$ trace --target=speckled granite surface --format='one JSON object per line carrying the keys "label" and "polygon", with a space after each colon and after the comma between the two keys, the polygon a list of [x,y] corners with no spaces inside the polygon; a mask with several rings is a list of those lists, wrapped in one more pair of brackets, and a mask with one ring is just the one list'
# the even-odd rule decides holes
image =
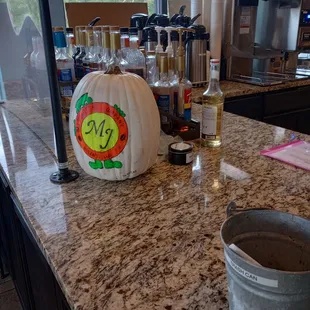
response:
{"label": "speckled granite surface", "polygon": [[[229,98],[256,94],[266,92],[277,91],[283,89],[306,86],[310,86],[310,79],[305,79],[307,80],[303,80],[276,85],[263,87],[259,86],[242,83],[235,82],[231,81],[221,81],[220,84],[221,90],[224,92],[225,98]],[[203,88],[193,88],[193,99],[196,103],[201,101],[201,97],[203,93],[207,88],[207,87]]]}
{"label": "speckled granite surface", "polygon": [[[80,178],[75,182],[60,186],[50,184],[49,175],[57,169],[53,152],[6,108],[0,107],[0,164],[19,200],[23,211],[63,290],[72,309],[147,310],[211,310],[228,309],[226,281],[223,252],[218,231],[225,218],[225,207],[232,200],[242,207],[268,207],[290,212],[310,218],[310,173],[259,155],[259,150],[292,140],[292,132],[284,129],[225,113],[224,120],[223,146],[219,149],[202,148],[197,144],[193,163],[188,166],[173,166],[160,158],[149,172],[135,179],[122,182],[106,182],[85,175],[77,165],[69,140],[68,147],[71,167],[81,172]],[[200,106],[194,104],[194,114],[201,115]],[[294,136],[310,141],[310,137],[297,134]]]}

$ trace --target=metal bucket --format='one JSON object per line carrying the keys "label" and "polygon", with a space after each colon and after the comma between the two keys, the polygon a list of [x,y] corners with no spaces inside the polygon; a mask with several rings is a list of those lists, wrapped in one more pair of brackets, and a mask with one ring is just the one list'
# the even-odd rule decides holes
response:
{"label": "metal bucket", "polygon": [[[233,216],[235,205],[230,204],[227,211],[229,217],[223,224],[221,230],[221,239],[224,245],[224,250],[227,273],[230,310],[291,310],[310,310],[310,221],[306,219],[287,213],[271,210],[258,209],[242,210],[235,209],[238,213]],[[228,247],[233,243],[242,250],[264,267],[250,263]]]}

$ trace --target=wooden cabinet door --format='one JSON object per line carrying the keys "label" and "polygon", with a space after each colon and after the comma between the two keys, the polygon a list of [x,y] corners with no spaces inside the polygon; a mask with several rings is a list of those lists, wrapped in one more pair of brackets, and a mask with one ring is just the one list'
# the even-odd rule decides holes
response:
{"label": "wooden cabinet door", "polygon": [[8,203],[8,198],[9,188],[7,183],[0,170],[0,253],[2,266],[1,267],[1,276],[5,276],[8,272],[12,273],[12,266],[9,264],[11,263],[10,256],[9,236],[7,231],[8,229],[6,221],[6,210]]}
{"label": "wooden cabinet door", "polygon": [[241,98],[225,99],[224,106],[224,110],[231,113],[257,120],[262,120],[263,112],[263,105],[262,96],[258,95],[260,96],[254,96],[243,98]]}
{"label": "wooden cabinet door", "polygon": [[268,116],[277,115],[288,112],[293,112],[299,110],[304,110],[310,108],[310,102],[308,98],[310,97],[310,87],[300,87],[302,88],[282,90],[276,93],[266,93],[264,97],[264,116]]}
{"label": "wooden cabinet door", "polygon": [[298,113],[290,113],[286,114],[269,117],[264,118],[264,122],[277,126],[292,130],[297,131]]}
{"label": "wooden cabinet door", "polygon": [[55,286],[55,282],[54,277],[48,264],[46,260],[38,246],[32,234],[22,213],[17,205],[15,205],[14,210],[19,221],[20,222],[21,236],[24,249],[24,253],[26,261],[27,272],[29,276],[29,282],[31,293],[31,298],[33,302],[33,309],[38,310],[55,310],[59,309],[58,304]]}
{"label": "wooden cabinet door", "polygon": [[298,116],[297,125],[297,131],[303,133],[310,135],[310,110],[305,110],[307,111],[301,111]]}
{"label": "wooden cabinet door", "polygon": [[33,310],[33,302],[31,296],[31,291],[28,271],[27,268],[27,264],[22,236],[22,232],[20,223],[17,217],[14,212],[13,207],[14,203],[10,196],[8,209],[9,213],[9,217],[7,219],[9,222],[9,228],[8,232],[10,235],[10,247],[11,257],[12,271],[11,275],[24,310]]}

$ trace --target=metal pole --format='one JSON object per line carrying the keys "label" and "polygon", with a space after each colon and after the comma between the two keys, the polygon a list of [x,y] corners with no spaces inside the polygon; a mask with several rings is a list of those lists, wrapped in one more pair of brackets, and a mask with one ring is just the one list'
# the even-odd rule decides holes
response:
{"label": "metal pole", "polygon": [[78,178],[79,174],[75,171],[68,170],[68,164],[62,119],[62,114],[60,100],[60,95],[58,83],[57,73],[52,30],[50,12],[49,4],[48,0],[39,0],[40,15],[42,28],[42,32],[45,52],[47,69],[51,99],[52,107],[53,120],[55,135],[57,154],[59,166],[59,170],[50,176],[50,180],[54,183],[66,183]]}

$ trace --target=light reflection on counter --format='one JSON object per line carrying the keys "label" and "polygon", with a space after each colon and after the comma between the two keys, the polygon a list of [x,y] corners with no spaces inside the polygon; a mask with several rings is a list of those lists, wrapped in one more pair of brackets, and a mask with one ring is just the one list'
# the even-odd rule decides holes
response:
{"label": "light reflection on counter", "polygon": [[[63,202],[64,200],[61,187],[54,185],[53,194],[45,193],[44,186],[41,186],[42,182],[42,176],[45,177],[44,175],[39,175],[40,168],[44,168],[45,167],[40,167],[37,161],[32,149],[28,147],[27,150],[27,163],[23,167],[23,169],[15,172],[15,182],[17,191],[22,192],[25,187],[28,187],[28,184],[25,184],[25,179],[34,180],[33,175],[36,174],[38,175],[34,185],[35,191],[29,192],[29,196],[36,196],[40,203],[31,209],[31,214],[40,225],[47,236],[67,232],[66,216]],[[50,170],[53,166],[48,165],[46,170]]]}
{"label": "light reflection on counter", "polygon": [[194,161],[192,165],[192,171],[196,171],[201,169],[201,162],[200,155],[197,155],[195,160]]}
{"label": "light reflection on counter", "polygon": [[285,133],[286,129],[284,128],[279,127],[275,127],[274,130],[274,143],[276,144],[280,144],[285,138]]}
{"label": "light reflection on counter", "polygon": [[232,166],[232,165],[227,163],[224,161],[222,161],[220,171],[221,169],[221,173],[230,178],[236,180],[240,180],[249,179],[250,177],[251,176],[247,173],[236,167]]}

